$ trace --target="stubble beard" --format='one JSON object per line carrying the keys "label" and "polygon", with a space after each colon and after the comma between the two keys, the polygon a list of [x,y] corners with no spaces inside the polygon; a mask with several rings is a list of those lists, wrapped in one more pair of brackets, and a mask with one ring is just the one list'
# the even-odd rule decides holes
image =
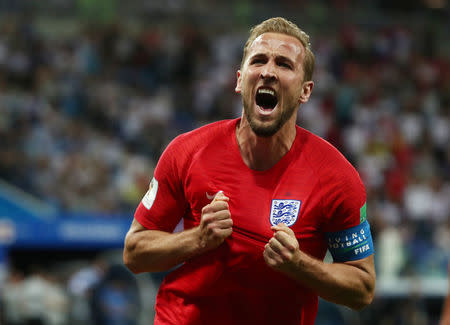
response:
{"label": "stubble beard", "polygon": [[242,102],[245,116],[252,130],[257,136],[262,137],[270,137],[277,133],[285,124],[292,116],[298,107],[298,105],[292,105],[288,106],[285,110],[281,110],[281,115],[280,113],[276,120],[269,124],[263,124],[256,121],[255,115],[251,108],[252,101],[247,102],[242,95]]}

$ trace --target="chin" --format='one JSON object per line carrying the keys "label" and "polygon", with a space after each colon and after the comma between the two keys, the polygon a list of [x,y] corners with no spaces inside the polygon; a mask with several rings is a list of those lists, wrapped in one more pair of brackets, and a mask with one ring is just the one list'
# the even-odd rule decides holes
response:
{"label": "chin", "polygon": [[257,136],[262,137],[270,137],[277,133],[281,128],[281,121],[277,121],[268,125],[263,125],[256,123],[252,120],[249,120],[249,123],[252,130]]}

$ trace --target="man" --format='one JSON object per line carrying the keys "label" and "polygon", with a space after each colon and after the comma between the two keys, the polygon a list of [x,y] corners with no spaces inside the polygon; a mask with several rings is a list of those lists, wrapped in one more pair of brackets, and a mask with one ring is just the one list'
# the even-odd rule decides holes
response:
{"label": "man", "polygon": [[[253,28],[244,49],[241,67],[237,74],[236,92],[242,95],[243,113],[240,119],[217,122],[179,136],[167,147],[158,164],[148,191],[136,211],[134,220],[125,240],[124,261],[130,270],[136,273],[168,270],[182,263],[166,277],[157,295],[155,324],[314,324],[318,303],[318,295],[330,301],[359,310],[371,302],[375,284],[373,249],[369,226],[365,217],[365,190],[356,171],[335,148],[322,139],[295,125],[298,106],[308,101],[313,87],[312,77],[314,58],[309,46],[309,37],[294,24],[282,18],[272,18]],[[327,248],[331,251],[335,263],[322,263]],[[185,230],[177,233],[171,233],[182,218]]]}

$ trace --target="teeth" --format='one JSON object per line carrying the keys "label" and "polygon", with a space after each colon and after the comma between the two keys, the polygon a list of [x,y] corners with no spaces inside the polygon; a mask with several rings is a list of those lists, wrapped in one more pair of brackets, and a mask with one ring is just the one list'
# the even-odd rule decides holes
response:
{"label": "teeth", "polygon": [[273,90],[269,89],[261,88],[263,89],[258,89],[258,93],[261,94],[269,94],[273,96],[275,96],[275,92]]}

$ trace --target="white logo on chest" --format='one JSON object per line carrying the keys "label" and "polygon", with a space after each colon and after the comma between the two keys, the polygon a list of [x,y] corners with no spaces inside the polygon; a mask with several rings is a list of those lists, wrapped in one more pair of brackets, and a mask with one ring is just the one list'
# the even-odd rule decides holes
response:
{"label": "white logo on chest", "polygon": [[297,220],[300,211],[301,201],[297,200],[281,200],[273,199],[271,204],[270,221],[271,225],[277,225],[283,223],[289,227],[293,225]]}

